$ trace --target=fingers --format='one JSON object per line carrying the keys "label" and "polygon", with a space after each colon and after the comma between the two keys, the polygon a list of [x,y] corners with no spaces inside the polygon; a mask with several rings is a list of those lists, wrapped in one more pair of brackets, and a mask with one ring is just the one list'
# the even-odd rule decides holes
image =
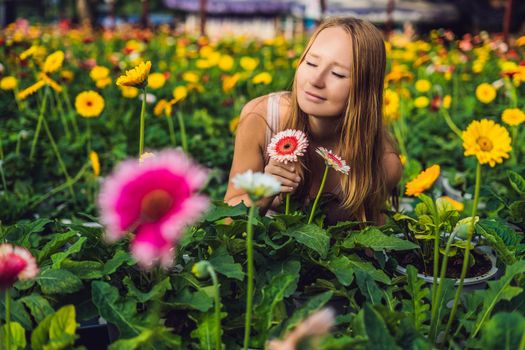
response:
{"label": "fingers", "polygon": [[265,168],[265,173],[269,174],[273,176],[279,181],[281,182],[281,192],[287,193],[291,193],[295,191],[298,187],[302,179],[294,172],[296,164],[292,163],[286,164],[271,160]]}

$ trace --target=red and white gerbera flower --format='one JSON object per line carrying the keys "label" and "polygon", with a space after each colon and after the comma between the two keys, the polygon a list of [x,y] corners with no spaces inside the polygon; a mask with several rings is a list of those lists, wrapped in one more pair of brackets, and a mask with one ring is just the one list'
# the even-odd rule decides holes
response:
{"label": "red and white gerbera flower", "polygon": [[157,260],[165,267],[169,267],[173,261],[173,245],[181,236],[185,227],[195,222],[208,207],[208,199],[204,196],[196,193],[205,183],[207,176],[207,171],[194,162],[183,153],[175,150],[167,150],[157,153],[155,157],[146,158],[141,161],[133,159],[119,164],[113,174],[106,179],[102,186],[98,200],[100,209],[101,221],[106,226],[106,240],[115,241],[125,236],[128,231],[135,234],[131,243],[131,252],[140,265],[145,268],[150,268]]}
{"label": "red and white gerbera flower", "polygon": [[35,259],[27,249],[9,244],[5,243],[0,245],[0,290],[4,290],[11,287],[16,281],[31,279],[35,278],[39,271]]}
{"label": "red and white gerbera flower", "polygon": [[272,138],[270,143],[267,148],[267,151],[271,159],[286,163],[289,162],[296,162],[298,157],[303,155],[308,145],[308,141],[305,134],[299,130],[288,129],[278,133]]}
{"label": "red and white gerbera flower", "polygon": [[336,170],[346,175],[348,175],[350,168],[342,158],[332,152],[332,151],[322,147],[318,147],[317,149],[316,147],[316,152],[324,159],[326,164]]}

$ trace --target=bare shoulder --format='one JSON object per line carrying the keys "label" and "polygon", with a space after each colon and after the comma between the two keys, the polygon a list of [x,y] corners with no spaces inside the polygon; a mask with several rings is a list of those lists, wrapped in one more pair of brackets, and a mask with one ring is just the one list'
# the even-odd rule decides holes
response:
{"label": "bare shoulder", "polygon": [[246,103],[240,113],[240,118],[236,134],[236,139],[238,143],[244,144],[248,142],[251,143],[255,142],[257,144],[262,147],[265,140],[265,131],[268,125],[266,120],[267,110],[268,95],[264,95],[253,99]]}

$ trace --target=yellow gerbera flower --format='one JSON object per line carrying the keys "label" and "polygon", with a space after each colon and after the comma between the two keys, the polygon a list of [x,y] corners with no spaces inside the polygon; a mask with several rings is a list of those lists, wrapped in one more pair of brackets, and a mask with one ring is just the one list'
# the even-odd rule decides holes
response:
{"label": "yellow gerbera flower", "polygon": [[76,96],[75,103],[75,107],[78,113],[82,116],[87,118],[92,117],[96,117],[100,115],[105,105],[103,97],[95,91],[90,90],[82,92]]}
{"label": "yellow gerbera flower", "polygon": [[45,61],[43,67],[43,71],[46,73],[52,73],[58,70],[62,65],[64,58],[64,52],[59,50],[58,50],[48,56]]}
{"label": "yellow gerbera flower", "polygon": [[222,86],[223,90],[225,93],[229,93],[236,85],[241,75],[238,73],[236,73],[230,76],[226,76],[224,77]]}
{"label": "yellow gerbera flower", "polygon": [[459,211],[463,211],[464,209],[464,204],[451,198],[447,196],[442,196],[444,197],[440,197],[450,203],[455,210]]}
{"label": "yellow gerbera flower", "polygon": [[68,83],[72,81],[74,77],[74,73],[70,70],[62,70],[60,73],[62,80]]}
{"label": "yellow gerbera flower", "polygon": [[18,83],[16,78],[12,76],[6,76],[0,80],[0,89],[5,90],[12,90],[16,88]]}
{"label": "yellow gerbera flower", "polygon": [[254,58],[246,56],[245,56],[240,59],[240,64],[243,69],[247,71],[252,71],[256,68],[258,64],[258,60]]}
{"label": "yellow gerbera flower", "polygon": [[190,83],[197,83],[199,80],[199,76],[197,73],[193,72],[184,72],[182,76],[183,80],[184,80]]}
{"label": "yellow gerbera flower", "polygon": [[39,81],[30,86],[23,90],[19,92],[17,96],[19,100],[23,100],[27,98],[28,96],[33,94],[44,86],[45,86],[45,82],[43,80],[39,80]]}
{"label": "yellow gerbera flower", "polygon": [[100,172],[100,164],[98,155],[95,151],[91,151],[89,154],[89,157],[91,164],[93,172],[93,174],[97,177],[99,176]]}
{"label": "yellow gerbera flower", "polygon": [[406,190],[405,194],[409,196],[418,196],[426,190],[432,187],[432,186],[439,176],[440,174],[440,165],[432,165],[432,166],[423,171],[419,174],[411,181],[406,184]]}
{"label": "yellow gerbera flower", "polygon": [[420,79],[415,82],[415,89],[419,92],[427,92],[430,90],[431,86],[431,82],[425,79]]}
{"label": "yellow gerbera flower", "polygon": [[519,125],[525,121],[525,113],[519,109],[517,108],[508,108],[510,109],[505,109],[502,114],[502,120],[507,124],[513,126]]}
{"label": "yellow gerbera flower", "polygon": [[498,163],[502,163],[503,158],[509,158],[509,153],[512,149],[511,144],[511,139],[508,132],[505,128],[491,120],[485,119],[479,121],[474,121],[468,126],[466,130],[462,132],[463,146],[465,150],[464,156],[476,156],[481,165],[488,163],[492,168]]}
{"label": "yellow gerbera flower", "polygon": [[36,45],[32,45],[31,47],[24,51],[19,55],[19,58],[22,60],[24,60],[32,56],[37,51],[37,47]]}
{"label": "yellow gerbera flower", "polygon": [[218,67],[222,70],[225,71],[229,71],[232,69],[234,64],[234,60],[232,56],[228,55],[222,55],[218,63]]}
{"label": "yellow gerbera flower", "polygon": [[163,112],[167,117],[171,116],[172,108],[172,104],[166,100],[164,99],[160,99],[157,103],[154,108],[154,115],[159,117]]}
{"label": "yellow gerbera flower", "polygon": [[424,96],[418,96],[414,101],[414,106],[417,108],[425,108],[429,105],[430,101],[429,101],[428,97]]}
{"label": "yellow gerbera flower", "polygon": [[99,80],[106,78],[109,76],[110,71],[107,67],[101,66],[96,66],[92,68],[90,72],[90,77],[96,82]]}
{"label": "yellow gerbera flower", "polygon": [[119,86],[144,87],[147,82],[147,78],[149,74],[151,67],[151,61],[141,63],[137,66],[130,70],[127,70],[125,74],[120,76],[117,80],[116,84]]}
{"label": "yellow gerbera flower", "polygon": [[40,73],[42,74],[39,74],[40,79],[45,82],[45,84],[49,86],[55,91],[59,93],[62,92],[62,88],[59,84],[44,73]]}
{"label": "yellow gerbera flower", "polygon": [[96,84],[97,88],[102,89],[106,87],[111,84],[112,80],[109,76],[104,77],[106,78],[102,78],[96,81]]}
{"label": "yellow gerbera flower", "polygon": [[122,94],[122,95],[124,98],[128,98],[130,99],[134,98],[138,95],[139,91],[137,88],[128,86],[122,86],[120,87]]}
{"label": "yellow gerbera flower", "polygon": [[230,120],[229,125],[229,129],[232,134],[235,134],[236,131],[240,120],[240,116],[237,116]]}
{"label": "yellow gerbera flower", "polygon": [[267,85],[271,83],[272,81],[272,77],[270,73],[266,72],[262,72],[256,75],[252,78],[252,82],[255,84],[262,84],[260,83]]}
{"label": "yellow gerbera flower", "polygon": [[496,91],[494,87],[491,84],[487,83],[483,83],[479,85],[478,85],[476,89],[476,96],[479,101],[483,103],[487,104],[491,102],[495,99],[496,95]]}
{"label": "yellow gerbera flower", "polygon": [[174,104],[186,98],[188,94],[188,89],[184,86],[178,86],[174,88],[173,93],[173,98],[174,98],[172,102]]}
{"label": "yellow gerbera flower", "polygon": [[386,89],[384,92],[383,104],[384,108],[383,113],[384,111],[384,117],[387,122],[390,122],[399,119],[399,95],[394,91],[390,89]]}
{"label": "yellow gerbera flower", "polygon": [[165,85],[166,79],[163,73],[152,73],[148,78],[148,86],[152,88],[153,89],[158,89],[162,88]]}
{"label": "yellow gerbera flower", "polygon": [[452,99],[450,95],[445,95],[443,98],[443,106],[445,109],[449,109],[450,108]]}

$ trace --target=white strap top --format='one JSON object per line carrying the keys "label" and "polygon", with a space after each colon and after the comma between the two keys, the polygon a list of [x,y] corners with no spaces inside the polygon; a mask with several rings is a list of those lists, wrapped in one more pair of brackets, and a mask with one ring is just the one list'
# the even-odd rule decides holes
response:
{"label": "white strap top", "polygon": [[266,130],[266,134],[264,151],[266,163],[270,160],[266,150],[268,145],[270,144],[271,139],[274,135],[280,131],[279,129],[280,125],[279,121],[280,117],[279,112],[279,105],[280,99],[282,95],[288,93],[287,91],[283,91],[279,92],[276,92],[269,94],[267,106],[267,119],[268,127]]}

